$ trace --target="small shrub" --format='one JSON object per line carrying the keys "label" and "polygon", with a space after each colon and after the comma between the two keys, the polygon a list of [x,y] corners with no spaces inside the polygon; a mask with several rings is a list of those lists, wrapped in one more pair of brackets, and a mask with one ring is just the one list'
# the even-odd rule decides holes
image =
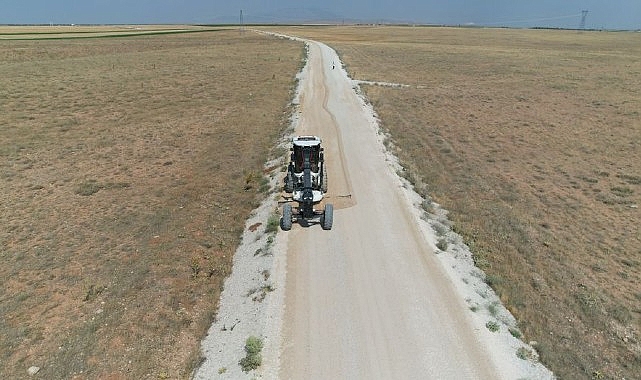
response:
{"label": "small shrub", "polygon": [[274,291],[275,287],[271,284],[267,284],[258,288],[254,288],[249,290],[247,294],[247,297],[252,297],[252,300],[256,302],[262,302],[265,298],[267,294]]}
{"label": "small shrub", "polygon": [[552,347],[548,344],[544,342],[539,341],[536,346],[536,349],[538,357],[541,362],[545,362],[555,355],[558,355],[558,352],[552,349]]}
{"label": "small shrub", "polygon": [[244,173],[244,185],[243,190],[248,191],[252,189],[260,176],[254,171],[249,171]]}
{"label": "small shrub", "polygon": [[500,327],[498,323],[494,321],[490,321],[486,323],[486,328],[492,332],[498,332],[500,329]]}
{"label": "small shrub", "polygon": [[489,274],[491,275],[486,275],[484,282],[489,286],[493,288],[498,285],[499,285],[503,282],[503,278],[501,276],[497,275],[493,275]]}
{"label": "small shrub", "polygon": [[209,264],[208,273],[208,277],[216,276],[219,277],[227,277],[231,272],[232,264],[228,262],[224,261],[221,262],[217,261]]}
{"label": "small shrub", "polygon": [[[24,292],[20,292],[14,299],[18,302],[22,302],[30,298],[31,294]],[[86,301],[90,300],[90,297],[94,295],[93,291],[95,286],[91,285],[90,289],[88,290],[84,299]]]}
{"label": "small shrub", "polygon": [[586,176],[580,176],[578,178],[588,183],[590,183],[594,184],[598,183],[598,179]]}
{"label": "small shrub", "polygon": [[259,185],[259,192],[262,193],[266,194],[270,192],[271,188],[271,186],[268,178],[264,176],[260,178]]}
{"label": "small shrub", "polygon": [[633,192],[634,191],[630,188],[625,186],[615,186],[617,187],[612,187],[611,190],[614,194],[621,197],[625,197],[630,196]]}
{"label": "small shrub", "polygon": [[104,292],[107,288],[106,286],[98,286],[91,284],[85,294],[83,301],[87,302],[93,300]]}
{"label": "small shrub", "polygon": [[618,200],[613,198],[613,197],[603,194],[598,194],[596,197],[597,200],[607,205],[612,206],[617,204],[618,202],[619,204]]}
{"label": "small shrub", "polygon": [[437,248],[442,251],[446,251],[448,247],[448,243],[446,239],[444,238],[440,238],[436,245]]}
{"label": "small shrub", "polygon": [[532,357],[532,353],[531,350],[525,347],[519,347],[517,350],[516,355],[519,359],[526,360],[531,357]]}
{"label": "small shrub", "polygon": [[253,355],[260,354],[261,351],[263,347],[263,343],[261,339],[257,337],[253,336],[250,336],[246,341],[245,349],[246,353]]}
{"label": "small shrub", "polygon": [[521,339],[522,335],[522,334],[518,328],[514,327],[509,327],[508,331],[509,331],[512,336],[518,339]]}
{"label": "small shrub", "polygon": [[622,174],[618,174],[617,177],[622,179],[626,181],[627,183],[632,184],[638,185],[641,184],[641,176],[630,175]]}
{"label": "small shrub", "polygon": [[600,314],[602,306],[602,302],[601,298],[596,291],[591,291],[586,288],[582,287],[580,291],[575,295],[578,301],[581,308],[585,315],[594,316]]}
{"label": "small shrub", "polygon": [[82,196],[89,196],[94,194],[101,190],[104,186],[101,185],[96,182],[98,181],[93,180],[89,180],[82,183],[76,188],[75,193]]}
{"label": "small shrub", "polygon": [[619,322],[623,324],[630,324],[633,319],[633,315],[631,311],[623,305],[617,304],[608,309],[608,314],[612,317]]}
{"label": "small shrub", "polygon": [[[478,250],[476,251],[478,252],[473,252],[472,257],[473,260],[476,266],[477,267],[482,270],[486,269],[491,265],[486,257],[486,256],[482,251]],[[472,250],[472,247],[470,247],[470,250]],[[470,246],[469,243],[468,246]]]}
{"label": "small shrub", "polygon": [[493,302],[487,306],[487,308],[489,312],[492,316],[496,316],[498,314],[499,310],[499,303],[497,302]]}
{"label": "small shrub", "polygon": [[277,232],[278,229],[280,224],[280,216],[276,213],[272,213],[274,214],[271,214],[266,225],[265,230],[266,233],[272,233]]}
{"label": "small shrub", "polygon": [[106,189],[126,189],[131,187],[131,184],[127,182],[109,182],[102,186]]}
{"label": "small shrub", "polygon": [[441,237],[445,236],[448,232],[448,227],[443,224],[439,222],[433,222],[432,225],[433,230],[436,232],[437,236]]}
{"label": "small shrub", "polygon": [[242,358],[239,362],[239,364],[244,372],[249,372],[249,371],[257,369],[262,363],[262,359],[261,355],[247,355],[246,357]]}
{"label": "small shrub", "polygon": [[248,372],[257,369],[262,363],[262,358],[261,353],[263,346],[262,340],[259,338],[254,336],[250,336],[246,341],[245,348],[246,356],[239,361],[239,364],[244,372]]}
{"label": "small shrub", "polygon": [[421,206],[425,212],[432,213],[434,212],[434,206],[432,201],[428,199],[425,199],[421,204]]}
{"label": "small shrub", "polygon": [[193,278],[197,277],[201,270],[201,268],[199,260],[197,257],[193,257],[191,260],[190,264],[191,274]]}

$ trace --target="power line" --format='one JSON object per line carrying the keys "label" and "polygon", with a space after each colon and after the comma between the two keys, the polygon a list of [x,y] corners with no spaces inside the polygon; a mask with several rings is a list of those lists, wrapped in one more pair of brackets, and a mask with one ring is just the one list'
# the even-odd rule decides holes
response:
{"label": "power line", "polygon": [[576,18],[580,16],[583,16],[583,12],[588,12],[583,10],[582,13],[569,15],[540,18],[526,19],[509,21],[505,21],[488,23],[482,23],[485,25],[497,25],[516,24],[520,24],[536,22],[547,21]]}
{"label": "power line", "polygon": [[587,15],[589,11],[587,10],[582,10],[581,19],[579,27],[580,30],[584,30],[585,28],[585,24]]}

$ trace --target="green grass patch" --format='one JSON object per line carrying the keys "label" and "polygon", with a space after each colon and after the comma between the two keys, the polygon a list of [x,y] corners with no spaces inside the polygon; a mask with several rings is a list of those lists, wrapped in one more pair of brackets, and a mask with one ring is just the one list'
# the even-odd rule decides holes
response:
{"label": "green grass patch", "polygon": [[269,234],[277,232],[280,225],[280,215],[277,213],[272,213],[269,217],[265,227],[265,232]]}
{"label": "green grass patch", "polygon": [[250,336],[246,341],[244,349],[247,355],[238,362],[244,372],[248,372],[257,369],[262,363],[262,357],[261,352],[263,347],[263,343],[261,339],[254,336]]}

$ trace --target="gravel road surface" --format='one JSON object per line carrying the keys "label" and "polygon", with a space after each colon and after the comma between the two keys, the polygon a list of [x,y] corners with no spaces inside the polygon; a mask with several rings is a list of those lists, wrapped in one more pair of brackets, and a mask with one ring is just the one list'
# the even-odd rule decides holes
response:
{"label": "gravel road surface", "polygon": [[339,63],[334,51],[321,44],[311,43],[309,50],[309,76],[301,94],[302,120],[296,133],[319,135],[324,141],[329,178],[328,203],[335,203],[334,228],[325,232],[318,226],[307,228],[295,225],[290,233],[287,254],[287,273],[286,304],[280,378],[287,379],[398,379],[425,378],[444,379],[499,378],[494,365],[465,316],[469,311],[457,294],[416,224],[411,205],[400,189],[402,184],[393,172],[380,145],[376,128],[342,69],[336,67]]}

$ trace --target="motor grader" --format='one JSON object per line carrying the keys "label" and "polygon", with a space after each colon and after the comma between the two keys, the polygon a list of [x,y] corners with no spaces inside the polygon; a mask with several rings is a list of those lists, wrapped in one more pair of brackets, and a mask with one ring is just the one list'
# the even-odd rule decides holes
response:
{"label": "motor grader", "polygon": [[[324,161],[324,150],[321,146],[322,140],[316,136],[297,136],[292,139],[290,162],[288,166],[284,182],[284,191],[291,195],[283,207],[283,212],[281,220],[281,228],[286,231],[292,228],[293,222],[305,226],[313,224],[320,224],[324,230],[331,230],[333,222],[333,204],[326,204],[322,210],[314,208],[322,201],[327,189],[327,174]],[[298,205],[292,208],[292,202]]]}

